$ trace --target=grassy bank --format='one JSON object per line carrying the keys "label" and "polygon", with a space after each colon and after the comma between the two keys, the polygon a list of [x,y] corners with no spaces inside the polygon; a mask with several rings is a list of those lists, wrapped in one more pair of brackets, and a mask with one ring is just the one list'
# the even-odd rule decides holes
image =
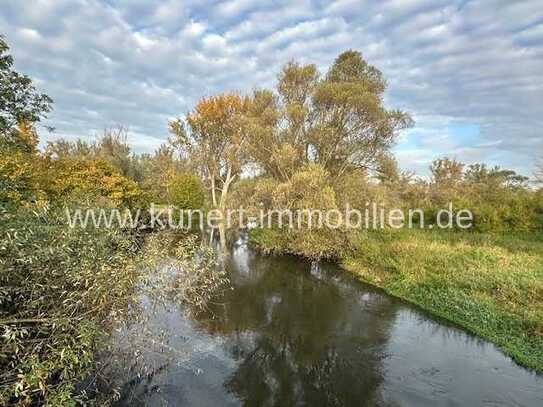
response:
{"label": "grassy bank", "polygon": [[[410,231],[364,233],[349,243],[352,249],[340,259],[343,266],[363,280],[382,288],[389,293],[413,303],[430,312],[451,321],[496,344],[519,364],[543,374],[543,237],[530,235],[520,236],[499,236],[446,232]],[[273,249],[273,240],[278,236],[277,232],[259,231],[253,241],[256,245],[269,251]],[[288,241],[283,237],[275,247],[281,251],[288,251]]]}

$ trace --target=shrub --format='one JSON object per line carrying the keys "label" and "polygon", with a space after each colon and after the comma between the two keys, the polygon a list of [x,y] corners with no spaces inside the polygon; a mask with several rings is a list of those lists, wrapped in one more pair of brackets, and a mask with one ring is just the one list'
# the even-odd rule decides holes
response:
{"label": "shrub", "polygon": [[198,209],[203,207],[204,203],[204,193],[202,184],[200,180],[197,176],[190,174],[182,174],[171,179],[168,186],[168,192],[170,203],[181,209]]}
{"label": "shrub", "polygon": [[69,228],[60,214],[45,209],[33,211],[24,208],[14,213],[2,215],[0,226],[0,327],[3,337],[2,352],[0,356],[0,404],[66,405],[73,392],[75,384],[92,365],[93,354],[99,339],[114,316],[120,316],[119,311],[126,308],[138,273],[131,262],[137,244],[131,237],[115,229]]}
{"label": "shrub", "polygon": [[42,177],[42,184],[50,200],[56,202],[67,202],[67,197],[89,203],[100,200],[102,204],[108,203],[108,205],[130,207],[141,206],[145,198],[143,193],[135,182],[123,176],[110,164],[102,160],[86,159],[63,159],[54,161],[46,161],[46,169]]}
{"label": "shrub", "polygon": [[35,165],[27,157],[23,152],[14,151],[13,152],[0,154],[0,205],[6,209],[14,209],[21,205],[26,201],[34,200],[40,195],[35,172]]}

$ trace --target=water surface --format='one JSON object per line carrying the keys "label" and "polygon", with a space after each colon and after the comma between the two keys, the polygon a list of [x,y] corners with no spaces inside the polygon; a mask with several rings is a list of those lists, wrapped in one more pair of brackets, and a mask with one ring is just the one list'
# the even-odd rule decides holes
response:
{"label": "water surface", "polygon": [[148,376],[131,378],[122,389],[120,405],[219,406],[287,406],[291,405],[330,406],[543,406],[543,379],[516,365],[493,346],[358,281],[334,265],[310,263],[291,257],[261,256],[249,249],[240,240],[225,261],[230,273],[232,289],[224,291],[204,313],[190,315],[178,304],[155,308],[148,304],[149,319],[145,327],[165,341],[158,351],[145,356],[154,360]]}

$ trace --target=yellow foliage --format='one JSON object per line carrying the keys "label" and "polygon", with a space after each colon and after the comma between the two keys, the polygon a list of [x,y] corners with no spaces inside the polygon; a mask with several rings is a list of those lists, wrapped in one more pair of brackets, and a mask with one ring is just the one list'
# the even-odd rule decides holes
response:
{"label": "yellow foliage", "polygon": [[10,204],[18,206],[27,200],[36,199],[39,192],[38,184],[35,172],[35,166],[32,161],[28,160],[25,154],[16,151],[9,154],[0,154],[0,203],[5,204]]}
{"label": "yellow foliage", "polygon": [[105,198],[111,205],[133,205],[141,196],[141,191],[135,182],[123,176],[110,164],[102,160],[67,159],[65,160],[51,161],[49,169],[49,183],[47,186],[47,192],[53,197],[59,199],[76,196],[88,201],[93,201],[98,198]]}

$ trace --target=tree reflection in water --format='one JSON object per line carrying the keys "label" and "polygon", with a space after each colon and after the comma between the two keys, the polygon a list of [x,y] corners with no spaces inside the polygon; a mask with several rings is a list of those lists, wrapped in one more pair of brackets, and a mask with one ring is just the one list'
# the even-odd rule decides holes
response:
{"label": "tree reflection in water", "polygon": [[379,295],[362,295],[352,283],[345,283],[336,268],[317,264],[311,265],[291,257],[262,257],[254,255],[242,246],[233,249],[231,256],[226,260],[234,290],[225,292],[218,305],[211,306],[209,311],[198,315],[196,319],[198,327],[212,334],[227,337],[225,344],[227,351],[239,364],[235,372],[228,377],[224,384],[226,389],[247,405],[385,405],[378,391],[383,378],[381,363],[396,308],[393,302]]}

